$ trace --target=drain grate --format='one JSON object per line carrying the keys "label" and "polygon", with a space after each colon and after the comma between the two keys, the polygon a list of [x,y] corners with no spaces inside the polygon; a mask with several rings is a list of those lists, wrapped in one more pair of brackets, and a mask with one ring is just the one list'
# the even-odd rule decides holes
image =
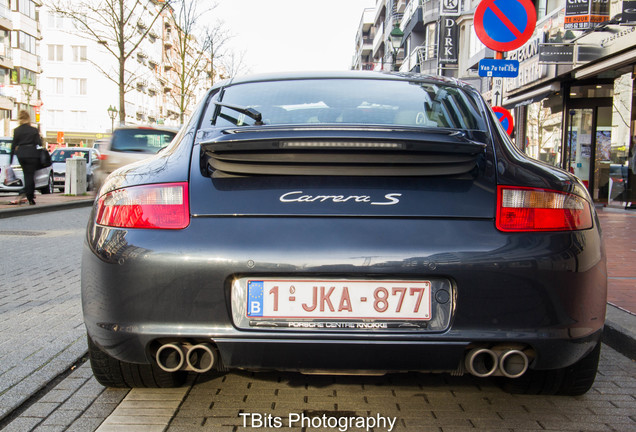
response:
{"label": "drain grate", "polygon": [[41,236],[46,234],[46,232],[36,231],[0,231],[0,235],[13,236]]}

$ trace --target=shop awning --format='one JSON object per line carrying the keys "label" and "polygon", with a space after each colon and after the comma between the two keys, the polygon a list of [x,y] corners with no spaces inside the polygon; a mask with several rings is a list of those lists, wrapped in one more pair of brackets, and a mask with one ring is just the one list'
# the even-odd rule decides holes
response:
{"label": "shop awning", "polygon": [[609,70],[615,70],[630,64],[636,64],[636,48],[635,48],[621,54],[610,57],[590,65],[587,65],[573,72],[574,78],[578,80],[592,77],[602,72]]}
{"label": "shop awning", "polygon": [[508,109],[531,104],[542,100],[559,91],[561,87],[559,83],[554,83],[526,92],[505,98],[502,105]]}

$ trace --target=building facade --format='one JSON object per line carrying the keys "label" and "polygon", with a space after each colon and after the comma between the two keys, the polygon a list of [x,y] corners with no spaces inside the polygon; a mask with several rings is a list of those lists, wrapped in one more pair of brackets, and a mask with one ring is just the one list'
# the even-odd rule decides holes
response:
{"label": "building facade", "polygon": [[[493,104],[501,105],[513,113],[515,124],[512,138],[519,148],[532,157],[575,173],[587,186],[592,197],[599,204],[620,206],[636,201],[636,150],[635,146],[636,116],[636,36],[636,2],[616,0],[596,1],[534,0],[537,23],[533,36],[522,47],[504,54],[504,58],[519,61],[519,75],[514,78],[481,78],[478,73],[479,60],[495,57],[495,52],[483,45],[474,31],[474,13],[481,0],[377,0],[372,24],[365,9],[358,35],[359,42],[374,36],[372,56],[368,58],[369,46],[358,42],[355,58],[370,59],[371,70],[392,70],[386,54],[389,14],[393,22],[398,21],[403,38],[396,64],[401,72],[416,72],[456,77],[473,85]],[[357,69],[363,69],[365,64],[362,59],[352,65]]]}

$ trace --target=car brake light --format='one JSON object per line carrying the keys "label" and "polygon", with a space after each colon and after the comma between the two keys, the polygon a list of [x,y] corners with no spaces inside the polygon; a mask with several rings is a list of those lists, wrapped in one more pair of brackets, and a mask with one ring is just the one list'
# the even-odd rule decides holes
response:
{"label": "car brake light", "polygon": [[99,199],[98,203],[96,223],[104,226],[127,228],[174,229],[183,229],[189,225],[189,217],[188,184],[184,183],[173,183],[137,186],[119,189],[108,193]]}
{"label": "car brake light", "polygon": [[108,156],[107,158],[107,155],[103,154],[100,154],[98,157],[98,160],[107,160]]}
{"label": "car brake light", "polygon": [[593,226],[590,205],[588,201],[576,195],[562,192],[542,189],[499,186],[496,225],[499,230],[507,232],[552,231],[565,231],[589,229]]}

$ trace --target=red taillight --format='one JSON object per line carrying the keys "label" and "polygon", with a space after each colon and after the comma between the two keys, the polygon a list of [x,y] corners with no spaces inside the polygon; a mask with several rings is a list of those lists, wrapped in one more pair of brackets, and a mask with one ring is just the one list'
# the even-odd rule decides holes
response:
{"label": "red taillight", "polygon": [[97,224],[114,227],[129,228],[174,229],[183,229],[189,225],[189,207],[187,183],[175,183],[137,186],[119,189],[108,193],[99,199],[97,213]]}
{"label": "red taillight", "polygon": [[589,229],[593,226],[590,205],[584,198],[572,194],[556,191],[541,189],[498,186],[498,200],[496,226],[498,230],[510,232],[545,231],[565,231]]}
{"label": "red taillight", "polygon": [[101,154],[98,156],[98,160],[107,160],[107,155],[103,154]]}

